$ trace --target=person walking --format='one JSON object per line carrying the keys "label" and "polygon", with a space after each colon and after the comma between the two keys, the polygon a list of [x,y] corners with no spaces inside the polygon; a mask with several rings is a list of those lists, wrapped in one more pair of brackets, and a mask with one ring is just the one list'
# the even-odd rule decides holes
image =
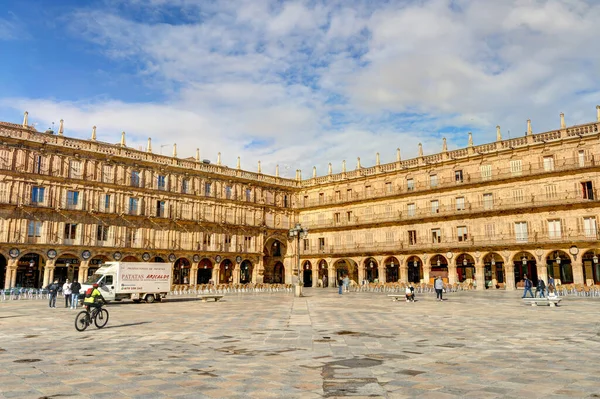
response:
{"label": "person walking", "polygon": [[350,281],[348,276],[346,275],[343,280],[344,291],[347,292],[349,292],[349,287]]}
{"label": "person walking", "polygon": [[546,288],[544,281],[540,278],[537,283],[535,295],[536,297],[539,293],[540,298],[544,298],[545,297],[544,295]]}
{"label": "person walking", "polygon": [[342,278],[338,278],[338,294],[341,295],[343,294],[343,280]]}
{"label": "person walking", "polygon": [[59,287],[58,280],[56,280],[52,283],[50,284],[45,288],[48,290],[49,298],[49,307],[51,308],[55,308],[56,306],[56,300]]}
{"label": "person walking", "polygon": [[553,277],[554,276],[550,276],[548,277],[547,292],[548,296],[550,293],[551,287],[554,292],[555,290],[555,281]]}
{"label": "person walking", "polygon": [[436,292],[436,299],[439,301],[443,301],[443,295],[442,297],[443,289],[443,281],[441,277],[442,276],[438,276],[434,283],[434,287]]}
{"label": "person walking", "polygon": [[524,290],[522,298],[525,298],[527,294],[528,291],[531,296],[533,299],[534,297],[532,290],[532,284],[531,279],[530,281],[525,273],[524,277]]}
{"label": "person walking", "polygon": [[326,288],[328,285],[328,279],[326,275],[323,278],[323,288]]}
{"label": "person walking", "polygon": [[63,293],[65,300],[65,308],[66,308],[70,307],[71,303],[71,284],[68,279],[67,279],[63,285],[62,288]]}
{"label": "person walking", "polygon": [[71,285],[71,309],[76,309],[78,301],[79,293],[81,289],[81,287],[80,283],[76,280],[75,279]]}

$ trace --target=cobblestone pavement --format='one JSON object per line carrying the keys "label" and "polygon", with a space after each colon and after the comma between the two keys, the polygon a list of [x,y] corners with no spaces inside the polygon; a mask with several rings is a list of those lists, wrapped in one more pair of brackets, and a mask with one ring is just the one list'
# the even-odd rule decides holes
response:
{"label": "cobblestone pavement", "polygon": [[260,294],[229,294],[220,302],[171,300],[163,303],[145,304],[124,303],[108,305],[110,317],[107,327],[101,330],[91,327],[83,333],[74,329],[75,311],[63,308],[49,309],[45,301],[37,300],[0,302],[0,397],[12,398],[320,398],[324,397],[447,398],[549,398],[600,397],[600,298],[564,298],[561,307],[532,307],[521,304],[520,292],[470,292],[450,293],[444,302],[435,302],[433,294],[418,294],[416,303],[393,302],[383,293],[351,293],[339,296],[335,289],[305,289],[306,298],[294,298],[290,293]]}

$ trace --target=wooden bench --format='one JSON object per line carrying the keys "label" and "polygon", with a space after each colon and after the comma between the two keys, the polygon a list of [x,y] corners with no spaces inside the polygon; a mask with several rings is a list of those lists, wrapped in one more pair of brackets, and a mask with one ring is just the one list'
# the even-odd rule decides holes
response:
{"label": "wooden bench", "polygon": [[555,298],[522,298],[524,302],[524,303],[528,304],[532,306],[547,306],[554,307],[558,305],[558,304],[561,300],[561,298],[557,297]]}
{"label": "wooden bench", "polygon": [[200,294],[202,295],[197,295],[197,299],[198,298],[202,300],[202,302],[207,302],[207,299],[214,299],[215,303],[224,297],[223,295],[204,295]]}

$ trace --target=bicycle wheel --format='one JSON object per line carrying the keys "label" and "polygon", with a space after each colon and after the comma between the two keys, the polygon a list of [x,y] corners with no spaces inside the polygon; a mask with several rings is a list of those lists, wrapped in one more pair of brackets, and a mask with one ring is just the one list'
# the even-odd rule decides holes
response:
{"label": "bicycle wheel", "polygon": [[107,323],[109,318],[109,314],[107,310],[103,308],[99,309],[94,320],[95,324],[97,328],[103,328]]}
{"label": "bicycle wheel", "polygon": [[83,331],[87,328],[89,324],[89,320],[87,311],[81,311],[81,312],[77,314],[75,321],[75,327],[79,332]]}

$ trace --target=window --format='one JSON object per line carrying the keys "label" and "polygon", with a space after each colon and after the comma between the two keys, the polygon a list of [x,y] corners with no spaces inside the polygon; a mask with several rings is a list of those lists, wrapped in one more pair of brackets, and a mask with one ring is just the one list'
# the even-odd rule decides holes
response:
{"label": "window", "polygon": [[338,212],[339,213],[335,213],[334,216],[334,222],[337,223],[335,224],[340,223],[340,213]]}
{"label": "window", "polygon": [[352,189],[347,189],[347,200],[348,200],[352,199],[353,193]]}
{"label": "window", "polygon": [[512,189],[513,198],[514,202],[519,203],[524,201],[524,196],[523,189],[514,189],[513,191]]}
{"label": "window", "polygon": [[434,174],[430,175],[430,187],[432,188],[436,188],[438,185],[438,178],[437,174]]}
{"label": "window", "polygon": [[365,189],[365,195],[367,198],[372,196],[372,186],[366,186]]}
{"label": "window", "polygon": [[364,215],[366,220],[369,220],[372,216],[372,208],[370,207],[366,207],[364,210]]}
{"label": "window", "polygon": [[514,176],[521,176],[522,174],[522,160],[511,160],[510,163],[510,167],[511,175]]}
{"label": "window", "polygon": [[456,210],[459,211],[465,210],[465,198],[463,197],[457,197],[456,200]]}
{"label": "window", "polygon": [[543,159],[543,166],[545,171],[553,171],[554,169],[554,157],[552,156],[544,156]]}
{"label": "window", "polygon": [[252,237],[250,236],[245,236],[244,239],[244,247],[245,251],[249,251],[252,247]]}
{"label": "window", "polygon": [[319,204],[323,204],[324,202],[324,193],[319,193]]}
{"label": "window", "polygon": [[251,189],[247,188],[245,191],[245,193],[246,201],[249,202],[251,201]]}
{"label": "window", "polygon": [[490,180],[492,176],[492,166],[490,165],[481,165],[480,167],[481,179],[484,180]]}
{"label": "window", "polygon": [[432,200],[431,203],[431,213],[439,213],[439,201],[437,200]]}
{"label": "window", "polygon": [[44,158],[40,155],[34,155],[33,160],[34,160],[34,164],[33,173],[38,174],[42,174],[44,170]]}
{"label": "window", "polygon": [[461,170],[455,170],[455,182],[458,183],[462,183],[463,181],[463,171]]}
{"label": "window", "polygon": [[166,176],[162,175],[158,175],[157,178],[157,189],[162,191],[166,190]]}
{"label": "window", "polygon": [[211,239],[212,235],[207,233],[205,233],[203,237],[203,244],[208,247],[210,247],[211,243]]}
{"label": "window", "polygon": [[352,211],[348,211],[346,212],[347,214],[347,220],[349,223],[352,219]]}
{"label": "window", "polygon": [[325,248],[325,239],[324,237],[320,237],[319,240],[319,250],[323,251]]}
{"label": "window", "polygon": [[111,165],[103,165],[102,172],[102,182],[105,183],[111,183],[114,181],[113,166]]}
{"label": "window", "polygon": [[407,205],[407,214],[409,217],[416,216],[416,205],[415,203],[411,203]]}
{"label": "window", "polygon": [[351,234],[346,234],[346,244],[350,244],[350,245],[352,244],[354,240],[353,239],[353,235]]}
{"label": "window", "polygon": [[110,211],[111,199],[111,195],[109,194],[104,194],[103,197],[102,206],[103,206],[102,210],[105,212],[109,212]]}
{"label": "window", "polygon": [[139,199],[132,197],[130,197],[129,200],[129,206],[128,213],[131,215],[137,215],[138,213]]}
{"label": "window", "polygon": [[232,187],[230,186],[226,186],[225,189],[225,195],[226,199],[231,199],[232,197]]}
{"label": "window", "polygon": [[553,199],[557,198],[557,186],[556,184],[552,184],[550,185],[546,185],[545,188],[545,193],[546,199]]}
{"label": "window", "polygon": [[211,183],[205,183],[205,188],[204,192],[205,196],[210,196],[211,194]]}
{"label": "window", "polygon": [[432,243],[441,243],[441,229],[439,228],[433,228],[435,229],[431,229]]}
{"label": "window", "polygon": [[309,251],[310,249],[310,243],[309,239],[303,239],[303,245],[304,251]]}
{"label": "window", "polygon": [[303,206],[307,207],[305,206],[307,206],[309,202],[309,198],[308,195],[305,195],[303,199]]}
{"label": "window", "polygon": [[33,188],[32,186],[31,197],[31,201],[32,205],[36,205],[43,204],[44,200],[45,188],[43,187],[34,186]]}
{"label": "window", "polygon": [[414,184],[414,179],[412,178],[408,178],[407,181],[407,191],[413,191],[415,187]]}
{"label": "window", "polygon": [[288,208],[289,206],[288,196],[287,194],[283,196],[283,206],[284,208]]}
{"label": "window", "polygon": [[131,171],[131,186],[134,187],[140,187],[140,175],[139,171]]}
{"label": "window", "polygon": [[64,229],[64,239],[67,240],[74,240],[76,236],[77,226],[77,224],[70,223],[66,223]]}
{"label": "window", "polygon": [[182,187],[181,192],[185,194],[188,194],[190,191],[190,183],[189,179],[183,179],[182,182]]}
{"label": "window", "polygon": [[364,235],[364,241],[366,245],[373,245],[373,233],[369,232],[366,232]]}
{"label": "window", "polygon": [[580,167],[584,167],[586,162],[585,152],[584,150],[580,150],[579,152],[578,150],[578,162]]}
{"label": "window", "polygon": [[67,207],[71,209],[77,207],[78,203],[79,192],[77,191],[73,191],[69,190],[68,192],[67,190]]}
{"label": "window", "polygon": [[385,185],[385,190],[387,194],[388,192],[388,194],[393,192],[393,187],[391,182],[386,182]]}
{"label": "window", "polygon": [[0,168],[3,169],[10,169],[11,167],[10,152],[7,150],[0,150]]}
{"label": "window", "polygon": [[81,163],[82,162],[78,161],[71,160],[69,164],[69,178],[76,179],[80,179],[82,178],[81,167]]}
{"label": "window", "polygon": [[109,226],[101,225],[97,225],[97,241],[103,242],[108,241],[108,238]]}
{"label": "window", "polygon": [[224,242],[226,245],[230,245],[232,240],[232,236],[230,234],[226,234],[224,237]]}
{"label": "window", "polygon": [[408,239],[409,245],[416,245],[417,243],[417,231],[415,230],[410,230],[406,233],[408,234]]}
{"label": "window", "polygon": [[392,231],[387,231],[386,234],[386,242],[389,243],[393,243],[394,241],[394,232]]}
{"label": "window", "polygon": [[551,220],[548,220],[548,235],[550,239],[560,239],[561,237],[561,220],[559,219],[555,219]]}
{"label": "window", "polygon": [[133,228],[127,228],[126,231],[126,246],[130,247],[134,247],[136,245],[137,241],[137,229]]}
{"label": "window", "polygon": [[37,238],[41,237],[42,222],[41,221],[29,220],[28,223],[27,230],[27,234],[29,238]]}
{"label": "window", "polygon": [[486,239],[491,239],[495,238],[495,224],[485,224],[484,227],[484,235]]}
{"label": "window", "polygon": [[335,192],[335,197],[337,201],[340,201],[341,199],[341,190],[340,192],[339,190]]}
{"label": "window", "polygon": [[160,201],[160,200],[156,202],[156,216],[159,217],[165,217],[165,201]]}
{"label": "window", "polygon": [[584,199],[593,200],[594,198],[594,193],[592,181],[587,181],[585,182],[581,182],[582,192],[582,198]]}
{"label": "window", "polygon": [[484,209],[488,210],[493,208],[493,194],[491,193],[487,193],[483,194],[483,205]]}
{"label": "window", "polygon": [[393,209],[392,205],[386,205],[385,207],[385,211],[386,217],[391,217],[393,213]]}
{"label": "window", "polygon": [[461,226],[457,227],[457,237],[459,242],[466,242],[468,237],[467,227],[465,226]]}
{"label": "window", "polygon": [[528,240],[528,227],[527,222],[522,221],[524,222],[515,222],[514,225],[514,230],[517,243],[518,242],[527,242]]}
{"label": "window", "polygon": [[597,237],[597,224],[596,217],[585,217],[583,218],[584,226],[583,224],[584,229],[584,233],[586,237]]}

